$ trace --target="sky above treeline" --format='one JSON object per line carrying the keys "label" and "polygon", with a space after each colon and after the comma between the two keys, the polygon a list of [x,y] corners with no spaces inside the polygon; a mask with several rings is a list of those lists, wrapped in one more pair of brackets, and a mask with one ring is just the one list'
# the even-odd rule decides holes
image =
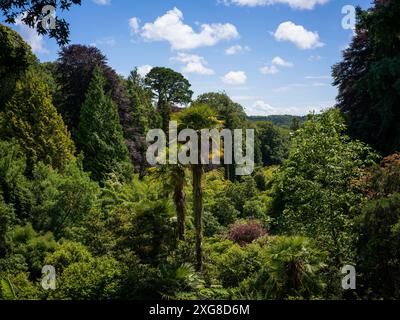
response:
{"label": "sky above treeline", "polygon": [[[292,114],[303,115],[312,110],[318,111],[334,105],[337,91],[332,85],[331,66],[341,60],[341,52],[351,42],[352,30],[342,28],[343,7],[349,5],[367,8],[371,6],[371,0],[159,0],[83,0],[82,6],[73,6],[69,12],[57,12],[58,16],[66,19],[70,24],[70,43],[96,46],[107,56],[110,66],[125,77],[136,66],[143,76],[154,66],[166,66],[183,73],[191,82],[195,96],[209,91],[224,91],[236,102],[241,104],[248,115]],[[13,28],[19,32],[30,45],[41,61],[55,61],[59,49],[54,40],[39,36],[24,25],[17,23]]]}

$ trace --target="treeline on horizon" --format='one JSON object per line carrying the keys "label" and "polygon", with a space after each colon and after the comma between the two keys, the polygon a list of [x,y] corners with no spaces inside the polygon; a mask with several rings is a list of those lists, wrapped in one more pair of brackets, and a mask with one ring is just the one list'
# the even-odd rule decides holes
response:
{"label": "treeline on horizon", "polygon": [[278,126],[292,129],[293,130],[297,130],[301,124],[302,125],[307,119],[307,116],[282,115],[270,115],[266,116],[247,116],[248,121],[253,121],[257,122],[264,121],[270,122],[275,125]]}
{"label": "treeline on horizon", "polygon": [[[400,299],[400,76],[399,1],[378,1],[367,11],[358,10],[358,22],[355,35],[341,62],[332,67],[334,82],[339,88],[337,105],[319,114],[310,114],[306,118],[289,116],[247,117],[242,106],[218,90],[202,94],[194,100],[189,81],[181,74],[168,68],[154,67],[144,78],[134,69],[127,78],[120,76],[108,65],[106,57],[96,48],[77,44],[61,47],[57,61],[41,64],[18,33],[0,23],[0,299]],[[145,137],[149,129],[162,128],[167,132],[170,119],[177,121],[179,128],[255,129],[255,170],[250,176],[234,176],[237,164],[205,165],[169,165],[150,167],[145,158],[147,143]],[[345,264],[355,266],[357,274],[356,290],[342,289],[342,268]],[[43,265],[55,266],[56,274],[56,290],[45,290],[41,285]]]}

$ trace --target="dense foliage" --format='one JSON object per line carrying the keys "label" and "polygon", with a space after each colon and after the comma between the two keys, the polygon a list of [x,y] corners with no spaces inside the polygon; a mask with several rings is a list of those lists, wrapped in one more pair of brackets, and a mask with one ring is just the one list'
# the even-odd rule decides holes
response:
{"label": "dense foliage", "polygon": [[32,53],[30,48],[23,40],[21,36],[4,25],[0,25],[0,87],[2,88],[0,98],[0,113],[6,102],[12,94],[17,80],[19,80],[26,70],[35,62],[35,58]]}
{"label": "dense foliage", "polygon": [[73,158],[75,148],[66,127],[63,122],[61,117],[52,103],[50,92],[47,86],[31,69],[16,85],[14,94],[6,104],[4,110],[1,131],[1,135],[6,138],[14,138],[21,146],[27,157],[27,168],[28,172],[32,171],[34,166],[39,162],[51,165],[55,168],[60,169],[64,168],[67,162]]}
{"label": "dense foliage", "polygon": [[[397,1],[378,1],[368,13],[359,11],[360,21],[352,45],[344,54],[344,61],[334,67],[334,76],[339,87],[339,107],[308,115],[306,119],[282,116],[280,126],[268,121],[249,121],[241,106],[221,92],[204,93],[193,102],[190,82],[181,74],[168,68],[155,67],[143,79],[134,68],[128,78],[123,78],[107,65],[106,58],[98,49],[79,45],[63,47],[57,62],[39,63],[17,33],[0,25],[0,265],[0,299],[322,299],[400,299],[400,160],[398,138],[398,67],[398,31],[395,16],[399,7]],[[150,128],[165,127],[170,119],[177,120],[178,129],[193,128],[198,139],[203,128],[255,129],[255,171],[248,176],[234,176],[235,164],[170,164],[151,167],[145,160],[147,145],[145,138]],[[343,288],[341,271],[344,265],[356,266],[358,288],[349,291]],[[44,265],[55,267],[56,290],[47,290],[41,285]],[[187,141],[178,143],[177,149],[190,151],[201,142]],[[392,153],[381,160],[377,150]]]}
{"label": "dense foliage", "polygon": [[375,1],[375,6],[366,11],[358,10],[358,22],[355,35],[349,48],[343,52],[344,60],[333,67],[334,84],[339,87],[338,105],[349,117],[349,128],[351,135],[370,144],[386,155],[399,150],[400,146],[400,131],[398,123],[400,116],[399,106],[400,100],[400,40],[398,36],[400,29],[398,18],[400,14],[400,3],[396,1]]}
{"label": "dense foliage", "polygon": [[282,115],[272,115],[268,116],[248,116],[248,120],[258,122],[263,121],[267,121],[271,122],[276,125],[281,127],[290,128],[292,127],[294,123],[302,124],[307,120],[307,116],[302,116]]}

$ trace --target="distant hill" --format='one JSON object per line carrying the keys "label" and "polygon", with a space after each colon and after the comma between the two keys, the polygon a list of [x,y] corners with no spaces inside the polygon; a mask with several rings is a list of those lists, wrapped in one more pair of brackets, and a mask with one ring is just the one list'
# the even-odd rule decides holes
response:
{"label": "distant hill", "polygon": [[303,116],[283,115],[272,115],[268,116],[249,116],[247,117],[249,121],[259,122],[262,121],[269,121],[278,126],[285,127],[290,127],[294,118],[296,118],[299,120],[299,124],[301,124],[305,122],[307,118],[307,116]]}

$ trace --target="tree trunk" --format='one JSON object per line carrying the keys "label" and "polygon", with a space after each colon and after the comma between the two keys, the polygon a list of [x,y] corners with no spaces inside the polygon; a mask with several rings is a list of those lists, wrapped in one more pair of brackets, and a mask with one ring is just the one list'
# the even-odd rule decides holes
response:
{"label": "tree trunk", "polygon": [[169,125],[171,114],[171,110],[170,105],[168,102],[160,101],[159,100],[158,107],[162,120],[162,128],[168,140],[169,134]]}
{"label": "tree trunk", "polygon": [[202,267],[203,260],[202,237],[203,230],[202,229],[203,205],[203,198],[202,200],[203,195],[202,180],[203,168],[201,164],[193,165],[192,164],[193,182],[193,209],[194,219],[196,238],[196,254],[197,266],[196,264],[197,271],[201,271]]}
{"label": "tree trunk", "polygon": [[179,184],[175,186],[174,193],[174,201],[176,209],[177,215],[178,233],[178,237],[180,240],[184,240],[185,236],[185,218],[186,212],[185,199],[184,186],[183,184]]}
{"label": "tree trunk", "polygon": [[224,164],[224,175],[226,180],[230,180],[230,169],[229,164]]}

